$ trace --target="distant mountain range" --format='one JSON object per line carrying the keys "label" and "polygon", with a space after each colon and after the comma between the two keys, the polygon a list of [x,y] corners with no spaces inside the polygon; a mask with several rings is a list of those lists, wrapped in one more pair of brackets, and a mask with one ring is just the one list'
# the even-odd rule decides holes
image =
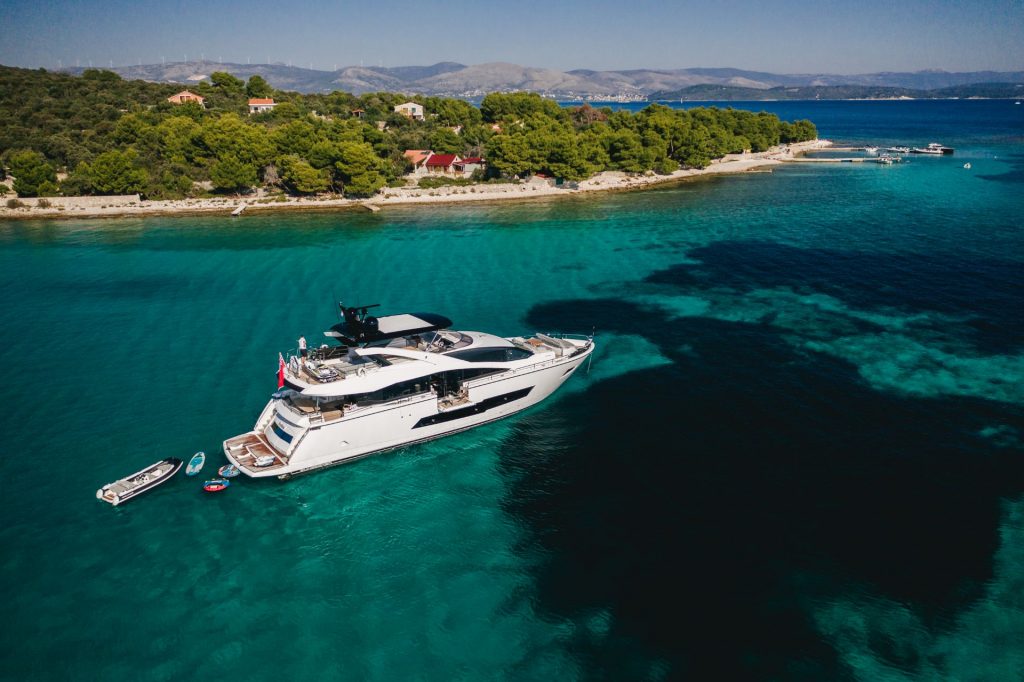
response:
{"label": "distant mountain range", "polygon": [[1024,83],[976,83],[924,90],[900,87],[853,85],[808,86],[798,87],[787,86],[764,89],[708,84],[696,85],[677,90],[654,92],[647,97],[652,101],[740,101],[868,99],[1021,98],[1024,94]]}
{"label": "distant mountain range", "polygon": [[[151,81],[188,83],[203,80],[216,71],[226,71],[244,80],[257,73],[276,88],[309,93],[341,90],[357,94],[379,91],[470,98],[481,96],[489,92],[530,91],[559,99],[604,100],[642,100],[660,97],[674,99],[693,86],[721,86],[757,91],[785,88],[826,88],[841,86],[861,86],[865,88],[899,88],[922,91],[980,84],[1024,84],[1024,72],[947,72],[943,71],[889,72],[856,75],[796,74],[785,75],[728,68],[646,69],[615,71],[574,70],[568,72],[503,63],[492,63],[469,66],[452,62],[443,62],[428,66],[387,67],[351,66],[334,71],[315,70],[281,64],[244,64],[195,61],[120,67],[111,69],[124,77]],[[83,67],[66,70],[79,74]]]}

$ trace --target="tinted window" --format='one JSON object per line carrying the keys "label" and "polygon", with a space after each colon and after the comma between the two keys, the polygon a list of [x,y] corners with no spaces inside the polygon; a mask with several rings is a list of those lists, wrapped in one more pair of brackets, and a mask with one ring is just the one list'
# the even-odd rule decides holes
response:
{"label": "tinted window", "polygon": [[293,436],[288,433],[275,421],[271,423],[271,427],[275,434],[285,442],[289,443],[293,440]]}
{"label": "tinted window", "polygon": [[452,352],[447,356],[469,362],[507,362],[524,359],[533,356],[529,351],[515,347],[501,347],[499,348],[476,348]]}
{"label": "tinted window", "polygon": [[360,405],[368,405],[391,401],[401,398],[427,392],[430,390],[430,379],[425,377],[394,384],[372,393],[354,394],[347,397],[345,401],[355,402]]}

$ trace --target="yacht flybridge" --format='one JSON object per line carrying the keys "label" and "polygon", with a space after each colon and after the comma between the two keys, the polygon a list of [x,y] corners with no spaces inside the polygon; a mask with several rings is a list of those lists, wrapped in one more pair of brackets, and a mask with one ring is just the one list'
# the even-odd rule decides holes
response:
{"label": "yacht flybridge", "polygon": [[433,313],[414,313],[375,317],[367,313],[373,306],[342,308],[345,320],[324,333],[339,343],[309,350],[307,357],[292,354],[279,372],[283,384],[263,410],[253,430],[224,441],[224,451],[228,459],[249,477],[286,477],[350,461],[379,452],[444,436],[502,418],[536,404],[552,394],[594,351],[593,336],[536,334],[532,336],[503,338],[483,332],[451,330],[452,320]]}

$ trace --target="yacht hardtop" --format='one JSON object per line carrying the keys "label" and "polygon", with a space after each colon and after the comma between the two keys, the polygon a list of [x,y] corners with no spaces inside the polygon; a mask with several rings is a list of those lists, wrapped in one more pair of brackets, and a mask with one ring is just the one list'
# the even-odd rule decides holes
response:
{"label": "yacht hardtop", "polygon": [[247,475],[285,477],[462,430],[503,417],[540,402],[560,386],[594,349],[593,336],[535,334],[529,337],[501,337],[485,332],[452,330],[449,318],[433,313],[408,313],[378,317],[368,314],[377,305],[342,308],[344,320],[323,333],[339,343],[310,349],[305,357],[291,352],[281,371],[282,385],[264,409],[253,431],[224,441],[225,455]]}

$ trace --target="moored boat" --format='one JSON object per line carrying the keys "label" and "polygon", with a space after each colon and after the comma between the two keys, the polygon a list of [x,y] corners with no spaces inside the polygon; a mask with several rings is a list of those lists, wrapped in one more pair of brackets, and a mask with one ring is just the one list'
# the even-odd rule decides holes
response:
{"label": "moored boat", "polygon": [[954,148],[944,146],[939,143],[928,143],[927,147],[923,148],[916,147],[911,149],[910,153],[918,154],[939,155],[949,155],[954,153]]}
{"label": "moored boat", "polygon": [[205,481],[203,488],[206,492],[219,492],[229,487],[230,481],[222,478],[220,479],[213,479]]}
{"label": "moored boat", "polygon": [[283,478],[445,436],[506,417],[534,405],[548,397],[590,357],[595,347],[593,336],[536,333],[531,337],[501,337],[484,332],[451,330],[452,320],[434,313],[411,313],[376,317],[366,314],[371,306],[343,308],[344,321],[324,333],[341,344],[311,349],[308,354],[279,359],[279,390],[267,404],[252,430],[224,441],[224,453],[246,476]]}
{"label": "moored boat", "polygon": [[186,467],[186,476],[194,476],[198,474],[204,466],[206,457],[204,452],[200,451],[193,455]]}
{"label": "moored boat", "polygon": [[223,466],[218,469],[218,475],[222,478],[231,478],[235,477],[240,473],[238,467],[233,464],[228,464]]}
{"label": "moored boat", "polygon": [[116,506],[154,488],[172,478],[182,466],[182,460],[175,458],[167,458],[151,465],[131,475],[108,484],[97,490],[96,497]]}

